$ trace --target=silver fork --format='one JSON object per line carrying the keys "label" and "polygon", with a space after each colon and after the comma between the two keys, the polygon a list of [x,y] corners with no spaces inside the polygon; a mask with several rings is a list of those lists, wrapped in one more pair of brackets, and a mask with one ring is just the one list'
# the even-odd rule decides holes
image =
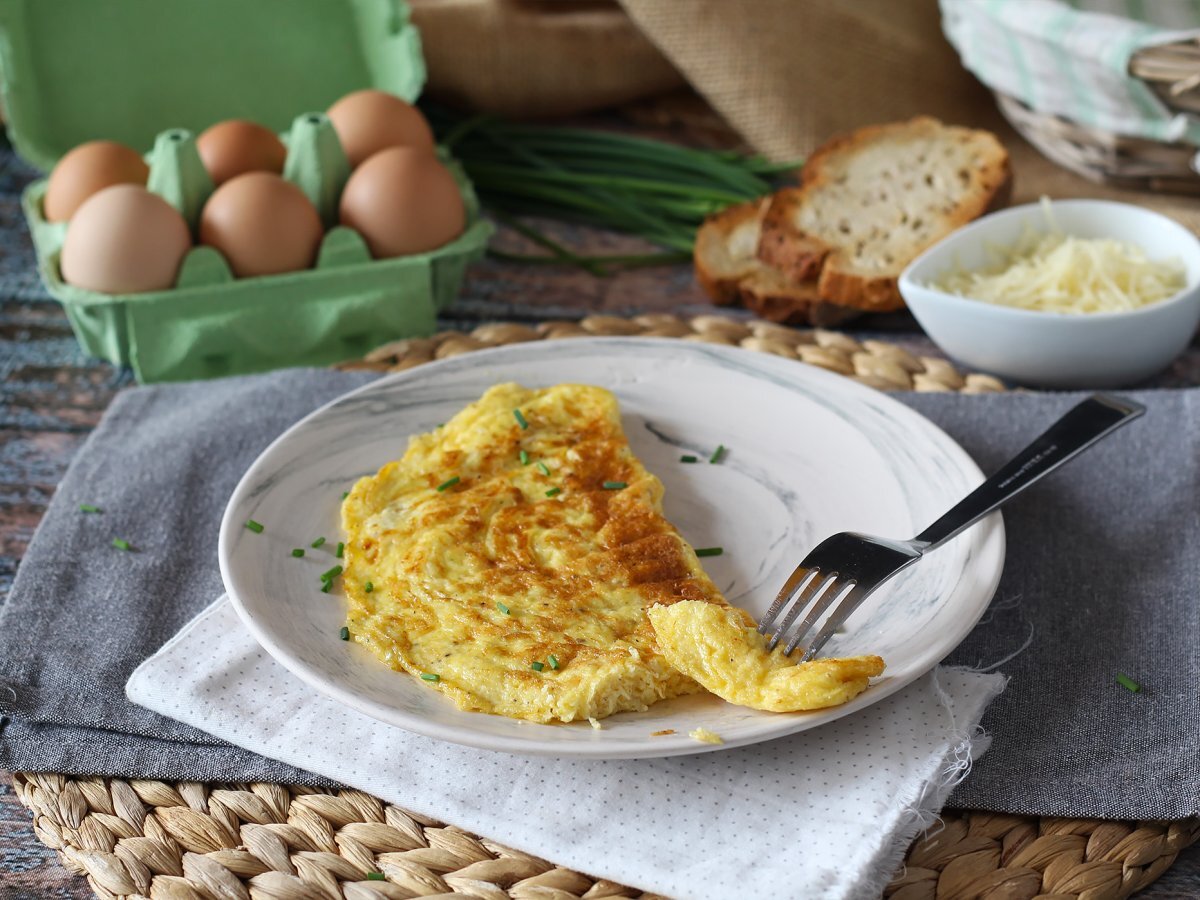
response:
{"label": "silver fork", "polygon": [[[905,541],[849,532],[838,533],[820,543],[800,562],[758,624],[758,632],[771,635],[768,646],[771,650],[786,639],[784,654],[789,655],[800,645],[834,603],[838,602],[805,648],[800,661],[810,661],[857,608],[881,584],[955,536],[1041,478],[1122,425],[1144,414],[1145,406],[1113,395],[1097,394],[1075,406],[997,472],[915,538]],[[787,612],[772,634],[772,625],[787,606]],[[803,612],[803,619],[789,638],[788,632]]]}

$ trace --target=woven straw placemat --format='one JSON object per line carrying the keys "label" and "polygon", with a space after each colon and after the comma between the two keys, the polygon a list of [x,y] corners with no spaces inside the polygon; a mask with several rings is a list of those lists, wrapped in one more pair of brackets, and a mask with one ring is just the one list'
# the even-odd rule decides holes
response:
{"label": "woven straw placemat", "polygon": [[[352,790],[334,791],[268,784],[196,784],[16,773],[13,780],[17,797],[32,812],[36,837],[57,851],[66,868],[85,877],[97,897],[164,900],[406,900],[413,897],[536,900],[656,896],[569,870]],[[890,900],[1029,900],[1122,900],[1157,879],[1173,863],[1179,851],[1200,839],[1200,818],[1171,823],[1059,819],[972,812],[948,812],[910,847],[902,870],[884,892]],[[893,344],[824,330],[792,329],[768,323],[703,316],[687,319],[654,313],[629,319],[602,316],[530,326],[502,323],[392,343],[342,367],[395,371],[482,348],[529,341],[596,335],[652,336],[728,344],[808,362],[882,389],[976,393],[1002,391],[1005,385],[988,375],[962,374],[943,359],[914,355]]]}

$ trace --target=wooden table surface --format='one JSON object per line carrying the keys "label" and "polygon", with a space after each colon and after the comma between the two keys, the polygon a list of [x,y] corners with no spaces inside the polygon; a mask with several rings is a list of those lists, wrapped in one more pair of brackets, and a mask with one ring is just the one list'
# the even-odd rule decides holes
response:
{"label": "wooden table surface", "polygon": [[[58,482],[72,458],[117,391],[133,383],[128,374],[82,356],[60,307],[43,292],[34,271],[32,254],[15,195],[33,173],[6,152],[0,151],[0,342],[0,605],[6,598],[18,564]],[[592,311],[619,315],[657,310],[689,314],[714,311],[696,286],[687,265],[632,271],[602,280],[571,269],[512,265],[488,260],[474,267],[444,327],[465,328],[482,321],[577,318]],[[0,899],[9,900],[92,897],[84,879],[69,874],[33,833],[28,812],[16,801],[8,775],[0,772]],[[1200,896],[1200,848],[1193,848],[1161,881],[1140,896],[1165,900]],[[857,325],[923,354],[939,355],[907,316],[896,316]],[[629,247],[620,237],[563,226],[552,226],[556,239],[593,252],[618,252]],[[1200,348],[1195,347],[1170,370],[1153,383],[1162,386],[1200,384]],[[500,236],[508,248],[527,250],[514,235]]]}

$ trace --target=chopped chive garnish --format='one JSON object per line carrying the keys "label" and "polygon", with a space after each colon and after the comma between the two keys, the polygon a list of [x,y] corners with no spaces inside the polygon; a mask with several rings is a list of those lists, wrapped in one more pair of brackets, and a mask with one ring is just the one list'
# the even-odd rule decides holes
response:
{"label": "chopped chive garnish", "polygon": [[89,504],[83,504],[79,507],[82,512],[87,513],[102,513],[102,511],[99,507]]}
{"label": "chopped chive garnish", "polygon": [[376,881],[383,881],[387,879],[384,874],[380,872],[369,872],[365,875],[367,880]]}
{"label": "chopped chive garnish", "polygon": [[711,548],[699,548],[695,550],[697,557],[706,557],[719,556],[723,554],[723,548],[719,547],[713,547]]}
{"label": "chopped chive garnish", "polygon": [[348,626],[342,626],[339,632],[339,636],[341,640],[346,641],[350,640],[350,632]]}
{"label": "chopped chive garnish", "polygon": [[539,672],[543,671],[544,667],[543,663],[539,661],[536,661],[531,664],[531,668],[535,671]]}
{"label": "chopped chive garnish", "polygon": [[433,673],[422,673],[420,677],[423,680],[430,682],[436,682],[440,681],[440,675]]}
{"label": "chopped chive garnish", "polygon": [[1139,692],[1141,688],[1140,684],[1135,681],[1131,678],[1123,673],[1118,673],[1116,676],[1116,681],[1122,686],[1132,692]]}
{"label": "chopped chive garnish", "polygon": [[506,615],[510,615],[510,608],[502,602],[497,602],[496,607],[502,614]]}
{"label": "chopped chive garnish", "polygon": [[514,409],[513,413],[516,420],[519,425],[523,430],[529,427],[527,422],[520,409]]}
{"label": "chopped chive garnish", "polygon": [[320,537],[313,541],[310,546],[315,549],[321,547],[326,541],[326,537]]}
{"label": "chopped chive garnish", "polygon": [[367,581],[364,585],[364,593],[371,593],[373,590],[373,582]]}
{"label": "chopped chive garnish", "polygon": [[341,565],[336,565],[320,575],[320,579],[323,581],[331,581],[343,572],[343,568]]}
{"label": "chopped chive garnish", "polygon": [[725,453],[726,449],[723,444],[718,446],[709,459],[709,464],[715,464],[719,462]]}
{"label": "chopped chive garnish", "polygon": [[453,477],[444,482],[437,487],[437,491],[442,492],[459,483],[461,480],[460,476],[453,476]]}
{"label": "chopped chive garnish", "polygon": [[260,534],[264,532],[264,526],[260,523],[252,519],[248,519],[245,524],[245,527],[254,532]]}
{"label": "chopped chive garnish", "polygon": [[320,589],[322,593],[330,593],[332,586],[332,581],[324,581]]}
{"label": "chopped chive garnish", "polygon": [[291,551],[292,557],[296,558],[300,558],[305,555],[305,551],[300,548],[296,548]]}
{"label": "chopped chive garnish", "polygon": [[561,488],[555,487],[550,489],[545,492],[545,496],[551,498],[561,493]]}
{"label": "chopped chive garnish", "polygon": [[120,538],[113,538],[112,545],[116,548],[125,551],[132,551],[132,546],[127,540]]}
{"label": "chopped chive garnish", "polygon": [[344,552],[344,546],[345,546],[343,542],[338,542],[335,554],[336,558],[343,558]]}
{"label": "chopped chive garnish", "polygon": [[688,454],[680,456],[680,462],[685,463],[696,463],[699,461],[697,456]]}
{"label": "chopped chive garnish", "polygon": [[530,457],[526,450],[522,449],[519,452],[519,459],[522,465],[528,465],[530,461]]}
{"label": "chopped chive garnish", "polygon": [[344,500],[348,497],[350,492],[348,491],[344,491],[341,497],[342,500]]}
{"label": "chopped chive garnish", "polygon": [[602,484],[602,487],[606,490],[620,490],[627,487],[627,483],[620,481],[607,481]]}
{"label": "chopped chive garnish", "polygon": [[537,462],[537,467],[542,474],[546,476],[551,476],[551,471],[545,463],[541,461]]}
{"label": "chopped chive garnish", "polygon": [[560,668],[558,659],[555,655],[551,654],[548,659],[550,666],[553,670],[557,670]]}

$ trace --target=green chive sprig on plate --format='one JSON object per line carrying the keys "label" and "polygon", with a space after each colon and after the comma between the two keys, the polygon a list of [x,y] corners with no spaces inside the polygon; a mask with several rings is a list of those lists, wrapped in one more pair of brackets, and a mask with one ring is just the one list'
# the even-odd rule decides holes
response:
{"label": "green chive sprig on plate", "polygon": [[118,537],[112,538],[112,546],[123,551],[132,552],[134,548],[132,546],[127,540]]}
{"label": "green chive sprig on plate", "polygon": [[529,426],[528,422],[520,409],[514,409],[513,414],[519,426],[522,430],[526,430]]}
{"label": "green chive sprig on plate", "polygon": [[549,477],[552,474],[551,471],[544,461],[538,461],[537,466],[538,470],[545,476]]}
{"label": "green chive sprig on plate", "polygon": [[531,669],[535,671],[539,672],[543,671],[545,667],[544,662],[536,661],[531,664]]}
{"label": "green chive sprig on plate", "polygon": [[255,533],[260,534],[264,532],[265,528],[262,524],[252,519],[248,519],[245,523],[245,527]]}
{"label": "green chive sprig on plate", "polygon": [[295,558],[300,558],[305,556],[305,551],[301,548],[296,548],[291,551],[291,556]]}
{"label": "green chive sprig on plate", "polygon": [[443,492],[456,485],[461,482],[461,477],[456,475],[437,486],[436,490],[439,492]]}
{"label": "green chive sprig on plate", "polygon": [[713,557],[723,555],[723,547],[712,547],[710,548],[697,548],[695,551],[697,557]]}
{"label": "green chive sprig on plate", "polygon": [[608,490],[620,490],[624,489],[628,486],[626,482],[620,481],[605,481],[602,485],[603,489]]}
{"label": "green chive sprig on plate", "polygon": [[545,492],[545,497],[552,498],[556,496],[561,493],[562,489],[558,487],[555,487],[550,489]]}
{"label": "green chive sprig on plate", "polygon": [[326,538],[322,536],[313,541],[310,546],[314,549],[321,547],[326,542]]}
{"label": "green chive sprig on plate", "polygon": [[79,508],[81,512],[89,514],[98,514],[103,512],[101,508],[91,504],[81,504]]}
{"label": "green chive sprig on plate", "polygon": [[726,449],[724,445],[719,445],[709,458],[709,464],[715,464],[719,463],[726,453]]}
{"label": "green chive sprig on plate", "polygon": [[332,587],[333,580],[342,574],[344,568],[340,565],[336,565],[320,575],[320,580],[322,585],[320,589],[322,593],[329,593]]}
{"label": "green chive sprig on plate", "polygon": [[342,641],[350,641],[350,632],[348,626],[342,626],[339,631],[339,636]]}

